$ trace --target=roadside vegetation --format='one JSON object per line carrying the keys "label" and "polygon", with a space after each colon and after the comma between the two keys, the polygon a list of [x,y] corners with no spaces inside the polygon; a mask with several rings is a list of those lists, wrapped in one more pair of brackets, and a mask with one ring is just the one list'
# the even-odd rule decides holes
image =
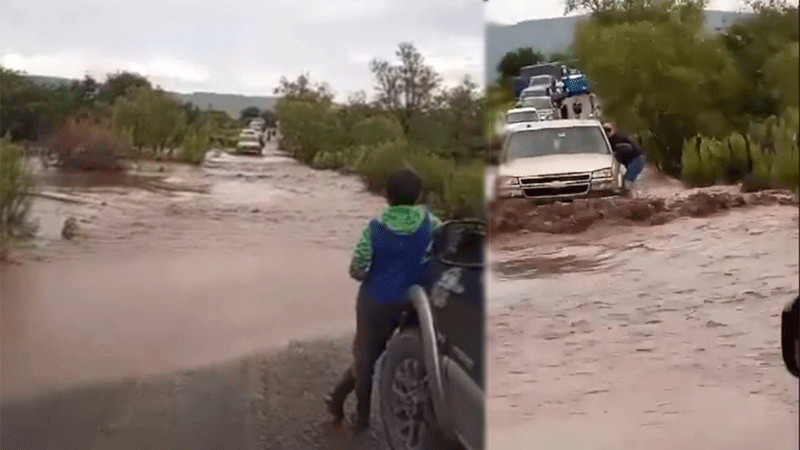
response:
{"label": "roadside vegetation", "polygon": [[481,210],[483,201],[484,153],[483,132],[484,99],[480,96],[474,83],[466,77],[457,87],[442,87],[441,76],[425,63],[423,56],[412,44],[403,43],[398,46],[396,62],[375,60],[369,65],[375,79],[376,97],[370,101],[364,92],[351,96],[346,104],[335,104],[333,92],[326,83],[313,83],[307,74],[302,74],[294,80],[283,78],[275,93],[281,95],[276,111],[281,133],[281,147],[301,162],[318,169],[328,169],[360,175],[370,190],[380,192],[389,171],[404,163],[415,168],[423,178],[426,201],[436,212],[446,217],[469,212],[475,214]]}
{"label": "roadside vegetation", "polygon": [[69,171],[122,171],[129,167],[129,162],[143,159],[201,164],[210,148],[227,145],[233,147],[244,117],[234,120],[222,111],[203,111],[193,104],[181,102],[140,75],[126,72],[110,73],[102,84],[89,77],[68,84],[37,82],[21,73],[0,67],[0,137],[0,183],[0,256],[7,257],[11,243],[32,236],[37,228],[29,216],[35,180],[27,157],[40,157],[46,165]]}
{"label": "roadside vegetation", "polygon": [[69,84],[54,84],[38,83],[21,73],[0,67],[0,91],[2,95],[2,107],[0,111],[0,133],[9,135],[12,141],[43,150],[58,167],[68,170],[122,170],[124,159],[150,159],[198,164],[203,162],[206,152],[215,145],[228,142],[223,138],[229,130],[237,129],[237,122],[221,111],[203,111],[196,105],[181,102],[140,75],[128,72],[110,73],[102,84],[89,76]]}
{"label": "roadside vegetation", "polygon": [[796,5],[778,0],[747,2],[753,12],[720,33],[704,27],[702,12],[707,2],[700,0],[673,0],[656,3],[643,0],[598,2],[568,1],[567,9],[587,7],[592,11],[591,19],[578,26],[572,49],[581,67],[592,81],[596,94],[603,99],[605,117],[618,123],[623,130],[638,137],[652,162],[661,170],[694,185],[743,182],[751,189],[776,188],[796,188],[798,184],[798,86],[798,10]]}
{"label": "roadside vegetation", "polygon": [[29,194],[35,189],[34,179],[30,169],[26,164],[22,147],[11,142],[10,136],[0,139],[0,260],[6,260],[10,247],[15,240],[32,236],[37,228],[37,224],[28,217],[31,206],[31,198]]}

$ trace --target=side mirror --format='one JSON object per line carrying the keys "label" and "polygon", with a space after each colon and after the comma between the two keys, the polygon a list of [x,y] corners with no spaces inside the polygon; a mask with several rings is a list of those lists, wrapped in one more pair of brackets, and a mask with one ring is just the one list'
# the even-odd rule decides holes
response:
{"label": "side mirror", "polygon": [[800,357],[800,311],[797,306],[800,296],[787,304],[782,313],[781,320],[781,347],[783,360],[786,367],[789,372],[797,378],[800,373],[799,365]]}
{"label": "side mirror", "polygon": [[485,223],[479,219],[465,218],[446,222],[438,229],[434,237],[432,252],[434,258],[444,265],[471,268],[482,268],[484,263],[484,251]]}

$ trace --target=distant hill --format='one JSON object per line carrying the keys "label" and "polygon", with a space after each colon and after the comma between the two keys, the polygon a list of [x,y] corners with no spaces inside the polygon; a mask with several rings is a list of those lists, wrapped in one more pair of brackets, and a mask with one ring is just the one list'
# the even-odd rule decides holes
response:
{"label": "distant hill", "polygon": [[[190,102],[202,109],[210,109],[224,111],[233,118],[238,118],[241,111],[246,108],[251,106],[255,106],[261,109],[266,109],[273,110],[279,98],[276,96],[248,96],[233,94],[210,93],[206,92],[182,93],[169,92],[177,99],[184,102]],[[77,80],[65,78],[35,75],[25,75],[36,84],[49,86],[68,85]]]}
{"label": "distant hill", "polygon": [[[564,50],[571,45],[578,22],[590,16],[586,15],[522,21],[513,25],[505,25],[490,23],[486,24],[485,79],[489,84],[498,78],[496,68],[503,56],[508,52],[521,47],[532,47],[546,53]],[[726,28],[738,19],[749,13],[744,13],[721,11],[705,11],[705,21],[708,28],[719,31]]]}
{"label": "distant hill", "polygon": [[246,108],[251,106],[255,106],[261,109],[273,110],[280,97],[274,96],[246,96],[234,94],[227,94],[200,92],[195,92],[190,94],[176,93],[172,93],[175,97],[184,102],[190,102],[203,109],[207,109],[210,105],[212,109],[225,111],[233,118],[238,118],[241,111]]}
{"label": "distant hill", "polygon": [[36,84],[41,85],[53,86],[66,85],[70,84],[74,81],[78,81],[72,79],[56,77],[33,75],[27,75],[25,76]]}

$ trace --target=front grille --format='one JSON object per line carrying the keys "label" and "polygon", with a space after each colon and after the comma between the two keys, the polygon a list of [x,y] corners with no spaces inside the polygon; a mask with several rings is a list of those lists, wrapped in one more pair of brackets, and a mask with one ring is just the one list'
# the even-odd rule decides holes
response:
{"label": "front grille", "polygon": [[589,192],[589,184],[575,184],[562,187],[528,187],[522,190],[526,197],[543,197],[585,194]]}
{"label": "front grille", "polygon": [[538,184],[556,182],[575,182],[588,181],[591,179],[591,175],[587,173],[579,174],[558,175],[529,178],[524,178],[520,180],[521,184],[526,185]]}

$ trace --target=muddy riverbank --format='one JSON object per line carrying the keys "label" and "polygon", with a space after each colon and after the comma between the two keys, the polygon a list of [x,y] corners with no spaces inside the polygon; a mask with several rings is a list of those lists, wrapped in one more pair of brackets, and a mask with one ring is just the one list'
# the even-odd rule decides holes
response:
{"label": "muddy riverbank", "polygon": [[[200,167],[165,165],[142,169],[119,179],[81,174],[41,173],[43,195],[34,202],[34,216],[40,220],[40,233],[32,246],[1,267],[3,448],[12,436],[43,431],[46,447],[58,448],[59,435],[71,436],[92,448],[196,448],[242,438],[242,448],[261,448],[264,432],[251,433],[252,423],[273,425],[274,448],[309,448],[294,443],[350,442],[322,425],[327,417],[320,398],[350,361],[349,342],[354,326],[354,298],[357,286],[346,274],[351,248],[367,220],[383,206],[383,200],[365,191],[361,180],[301,166],[270,145],[262,158],[217,154]],[[61,224],[69,216],[78,222],[81,236],[71,241],[60,238]],[[285,421],[293,407],[311,422]],[[43,448],[25,445],[7,448]],[[291,341],[307,343],[287,347]],[[254,435],[262,441],[251,445]]]}
{"label": "muddy riverbank", "polygon": [[[780,354],[780,310],[798,293],[798,207],[784,193],[740,194],[731,188],[688,191],[679,186],[654,183],[644,189],[651,199],[634,201],[616,200],[650,210],[653,201],[679,214],[659,226],[629,216],[603,216],[583,230],[530,230],[535,218],[528,215],[516,231],[496,232],[491,243],[487,328],[489,368],[487,419],[489,448],[519,448],[515,443],[528,442],[537,447],[570,449],[765,448],[795,448],[798,444],[798,381],[785,370]],[[554,206],[553,217],[568,221],[570,215]]]}
{"label": "muddy riverbank", "polygon": [[[348,426],[335,427],[320,400],[339,376],[341,363],[350,357],[350,337],[291,343],[281,351],[255,355],[196,369],[76,387],[23,401],[6,403],[2,406],[3,429],[3,448],[87,448],[140,449],[144,448],[329,449],[369,449],[368,435],[354,435]],[[355,409],[350,398],[346,406],[349,413]]]}

